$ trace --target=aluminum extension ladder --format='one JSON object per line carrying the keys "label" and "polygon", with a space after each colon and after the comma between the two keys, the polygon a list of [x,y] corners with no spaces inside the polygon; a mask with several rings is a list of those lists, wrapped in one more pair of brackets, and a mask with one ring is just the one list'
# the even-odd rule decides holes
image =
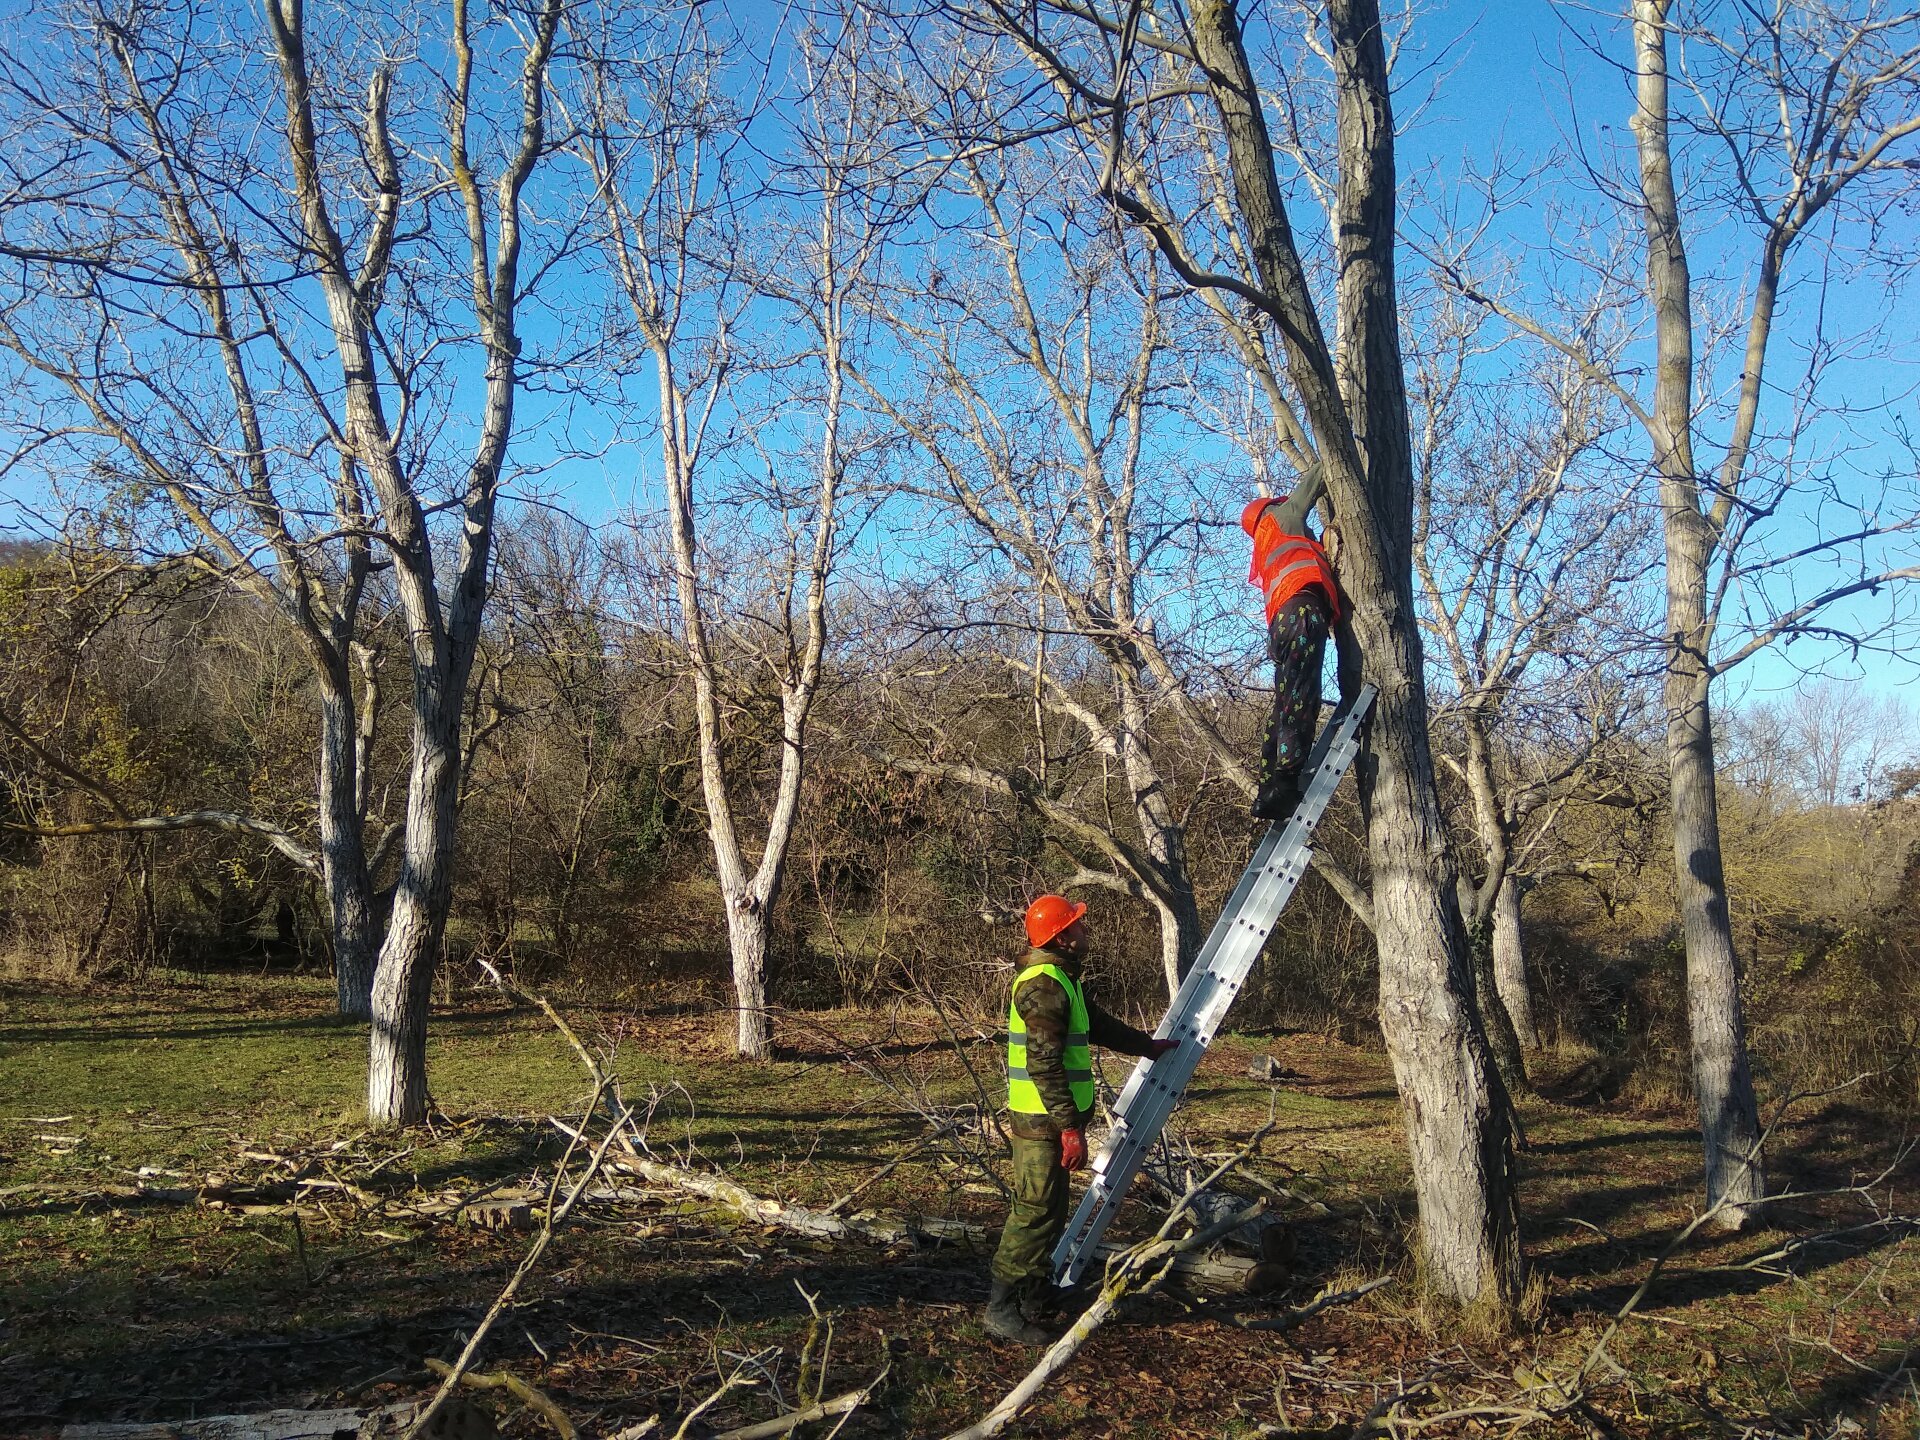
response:
{"label": "aluminum extension ladder", "polygon": [[1127,1189],[1179,1101],[1201,1059],[1311,860],[1310,836],[1360,749],[1360,734],[1377,692],[1365,684],[1350,704],[1337,711],[1320,736],[1308,761],[1309,779],[1301,801],[1284,826],[1269,827],[1154,1036],[1178,1038],[1180,1045],[1156,1061],[1140,1059],[1114,1106],[1112,1131],[1092,1166],[1089,1186],[1052,1257],[1056,1285],[1074,1285],[1093,1256]]}

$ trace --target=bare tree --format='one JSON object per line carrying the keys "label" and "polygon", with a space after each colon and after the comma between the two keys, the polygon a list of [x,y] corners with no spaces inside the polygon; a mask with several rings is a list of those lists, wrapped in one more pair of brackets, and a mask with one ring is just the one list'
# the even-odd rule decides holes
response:
{"label": "bare tree", "polygon": [[[1885,205],[1911,189],[1920,119],[1920,17],[1874,0],[1753,7],[1630,0],[1633,164],[1629,176],[1590,172],[1640,234],[1641,306],[1656,358],[1650,378],[1595,351],[1587,336],[1563,330],[1525,300],[1456,266],[1451,283],[1607,385],[1645,438],[1666,542],[1666,607],[1661,633],[1675,872],[1686,944],[1689,1015],[1709,1200],[1720,1228],[1744,1226],[1765,1192],[1758,1114],[1750,1068],[1719,829],[1712,695],[1714,681],[1764,648],[1791,637],[1832,633],[1823,617],[1835,604],[1920,573],[1874,543],[1912,527],[1913,512],[1891,516],[1881,494],[1848,493],[1847,459],[1813,455],[1823,377],[1831,353],[1816,306],[1803,374],[1784,378],[1776,342],[1792,257],[1810,240],[1818,247],[1850,220],[1869,238]],[[1752,249],[1744,292],[1729,298],[1727,321],[1697,295],[1689,244],[1724,216]],[[1773,523],[1784,507],[1805,507],[1811,490],[1825,501],[1812,538]],[[1671,50],[1678,45],[1687,57],[1676,99]],[[1763,426],[1770,396],[1784,396],[1785,415]],[[1717,437],[1720,455],[1710,464],[1702,453]]]}
{"label": "bare tree", "polygon": [[[412,752],[400,872],[374,983],[367,1113],[375,1125],[406,1125],[425,1118],[427,1102],[425,1045],[430,989],[451,897],[464,709],[487,596],[494,527],[521,383],[522,339],[515,326],[526,282],[522,272],[523,192],[550,147],[546,127],[548,70],[562,14],[561,0],[540,0],[523,14],[523,34],[501,20],[500,29],[521,43],[516,114],[504,121],[504,157],[491,183],[476,165],[476,143],[493,112],[475,108],[476,46],[464,0],[453,0],[446,39],[454,70],[447,91],[445,154],[435,157],[435,191],[450,191],[460,204],[455,254],[464,251],[473,326],[483,359],[483,396],[476,436],[448,503],[461,522],[448,556],[436,542],[428,514],[430,469],[410,449],[411,379],[363,296],[362,265],[352,257],[334,214],[338,196],[353,193],[324,145],[303,0],[268,0],[265,26],[279,72],[292,200],[297,212],[303,261],[324,296],[342,412],[338,445],[343,463],[363,472],[378,502],[412,669]],[[365,145],[373,180],[399,204],[385,105],[370,106]],[[370,91],[383,95],[391,82],[376,68]]]}
{"label": "bare tree", "polygon": [[[1098,191],[1149,238],[1181,280],[1243,314],[1242,332],[1274,338],[1286,359],[1286,389],[1274,388],[1276,429],[1304,462],[1308,436],[1325,469],[1339,533],[1338,566],[1353,603],[1349,635],[1358,650],[1344,676],[1374,682],[1380,695],[1360,784],[1370,838],[1382,1022],[1403,1098],[1429,1276],[1444,1294],[1497,1306],[1518,1298],[1524,1270],[1518,1238],[1507,1105],[1480,1029],[1429,746],[1422,652],[1412,582],[1412,470],[1394,265],[1394,137],[1387,55],[1377,6],[1368,0],[1332,0],[1325,13],[1337,111],[1332,342],[1290,218],[1263,101],[1236,6],[1217,0],[1150,12],[1141,4],[1004,6],[988,2],[959,10],[969,23],[1005,37],[1059,103],[1044,116],[1019,115],[1027,130],[1048,128],[1077,137]],[[1152,149],[1154,138],[1193,115],[1225,182],[1226,213],[1186,206],[1165,182],[1195,173]]]}
{"label": "bare tree", "polygon": [[[1415,474],[1413,557],[1424,621],[1449,681],[1434,716],[1440,758],[1464,787],[1480,877],[1462,887],[1475,953],[1483,1015],[1508,1082],[1526,1084],[1520,1047],[1539,1048],[1520,925],[1524,856],[1568,801],[1626,803],[1617,767],[1609,767],[1634,716],[1637,687],[1606,661],[1634,638],[1634,584],[1650,566],[1631,497],[1615,480],[1606,443],[1624,418],[1608,389],[1563,357],[1535,358],[1512,375],[1496,368],[1503,357],[1485,312],[1442,290],[1411,311]],[[1590,304],[1580,328],[1596,332],[1608,319],[1612,301],[1604,295]],[[1624,344],[1624,330],[1612,327],[1614,353]]]}
{"label": "bare tree", "polygon": [[[369,799],[367,764],[378,705],[377,658],[362,636],[361,602],[378,563],[361,468],[305,356],[304,322],[289,273],[299,271],[298,245],[261,212],[271,203],[252,168],[250,114],[261,77],[225,37],[203,23],[97,8],[59,22],[69,44],[7,46],[0,74],[10,115],[5,165],[15,184],[0,219],[0,247],[20,268],[0,317],[0,339],[27,383],[10,393],[18,442],[9,463],[77,474],[102,505],[132,564],[183,551],[191,568],[255,597],[290,624],[308,658],[319,701],[318,853],[302,859],[327,885],[340,1013],[368,1017],[379,936],[365,831]],[[354,219],[360,253],[348,281],[370,322],[387,304],[401,198],[398,163],[385,131],[392,75],[377,69],[351,125],[366,143],[370,202]],[[269,820],[209,810],[144,818],[116,810],[86,832],[201,827],[286,834]],[[214,77],[207,97],[190,103],[174,82],[188,69]],[[49,73],[30,56],[68,53],[72,69]]]}
{"label": "bare tree", "polygon": [[[853,39],[807,34],[799,44],[811,102],[794,136],[815,208],[808,228],[791,232],[789,248],[751,261],[733,217],[740,177],[730,155],[745,123],[722,92],[727,40],[695,19],[678,47],[628,63],[601,37],[581,149],[603,205],[603,244],[658,386],[657,422],[675,610],[699,727],[702,786],[732,959],[738,1054],[762,1060],[772,1054],[766,971],[768,941],[802,792],[808,719],[823,679],[833,570],[843,542],[840,511],[854,453],[846,394],[860,289],[885,237],[874,206],[856,184],[872,145],[859,72],[833,46]],[[765,460],[759,504],[715,504],[717,433],[709,428],[754,360],[745,330],[754,301],[770,301],[811,339],[800,355],[785,351],[777,364],[791,372],[809,368],[818,382],[805,416],[815,429],[798,484],[759,432],[770,416],[756,414],[732,447]],[[778,693],[777,767],[757,861],[749,862],[740,785],[728,770],[727,645],[745,643],[754,670],[770,677]],[[727,587],[728,579],[761,582],[764,627],[730,622],[747,586]],[[731,564],[718,564],[716,522],[741,519],[742,549]]]}
{"label": "bare tree", "polygon": [[1798,780],[1814,803],[1829,807],[1877,800],[1885,793],[1888,770],[1912,759],[1916,733],[1914,708],[1895,695],[1882,695],[1830,679],[1818,679],[1802,686],[1792,697],[1786,722],[1804,769]]}
{"label": "bare tree", "polygon": [[[1033,751],[1016,774],[981,756],[941,762],[937,743],[895,756],[899,764],[1014,798],[1042,816],[1077,864],[1065,887],[1095,886],[1147,899],[1160,919],[1162,963],[1169,994],[1178,986],[1202,939],[1180,809],[1157,757],[1152,718],[1165,693],[1152,671],[1155,660],[1170,674],[1150,613],[1166,585],[1152,558],[1184,520],[1144,472],[1159,463],[1152,434],[1167,333],[1152,268],[1104,235],[1098,214],[1053,193],[1053,177],[1013,154],[966,158],[955,167],[956,190],[971,204],[971,225],[951,227],[885,316],[924,389],[910,400],[893,372],[859,375],[871,401],[913,444],[927,480],[909,477],[902,488],[954,518],[976,538],[980,564],[952,567],[955,583],[971,570],[987,578],[987,590],[972,602],[944,587],[923,623],[952,629],[960,651],[989,656],[1004,678],[984,686],[1030,696]],[[1065,752],[1084,749],[1101,756],[1121,796],[1122,826],[1107,823],[1110,795],[1090,792],[1085,814],[1052,781]],[[937,715],[912,707],[900,716],[910,735],[943,736]]]}

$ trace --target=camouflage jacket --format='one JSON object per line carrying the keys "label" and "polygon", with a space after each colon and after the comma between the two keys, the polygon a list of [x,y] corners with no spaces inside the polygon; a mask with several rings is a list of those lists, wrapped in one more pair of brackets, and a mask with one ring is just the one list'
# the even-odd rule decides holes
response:
{"label": "camouflage jacket", "polygon": [[[1085,1125],[1092,1116],[1075,1105],[1064,1067],[1063,1055],[1071,1005],[1064,989],[1049,976],[1037,976],[1016,988],[1012,1002],[1027,1029],[1027,1070],[1047,1109],[1047,1115],[1011,1115],[1013,1134],[1030,1139],[1053,1138],[1061,1129]],[[1132,1056],[1144,1056],[1150,1052],[1150,1036],[1107,1013],[1088,996],[1086,1000],[1091,1044]],[[1020,963],[1021,969],[1038,964],[1053,964],[1078,979],[1078,963],[1051,951],[1031,950]]]}

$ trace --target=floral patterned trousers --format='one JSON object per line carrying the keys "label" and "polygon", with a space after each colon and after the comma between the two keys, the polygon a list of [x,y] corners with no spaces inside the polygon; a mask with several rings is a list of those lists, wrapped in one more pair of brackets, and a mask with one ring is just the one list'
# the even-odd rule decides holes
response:
{"label": "floral patterned trousers", "polygon": [[1261,782],[1299,777],[1318,732],[1325,644],[1332,622],[1327,601],[1317,588],[1311,586],[1285,601],[1269,625],[1269,653],[1274,669],[1273,705],[1262,749]]}

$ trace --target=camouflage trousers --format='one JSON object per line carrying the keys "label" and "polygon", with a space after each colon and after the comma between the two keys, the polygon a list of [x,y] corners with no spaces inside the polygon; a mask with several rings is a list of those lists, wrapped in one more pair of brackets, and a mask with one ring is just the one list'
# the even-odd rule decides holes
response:
{"label": "camouflage trousers", "polygon": [[1030,1138],[1012,1136],[1012,1206],[991,1266],[992,1279],[1020,1288],[1047,1282],[1051,1275],[1051,1256],[1067,1225],[1069,1192],[1067,1173],[1061,1165],[1058,1137]]}

